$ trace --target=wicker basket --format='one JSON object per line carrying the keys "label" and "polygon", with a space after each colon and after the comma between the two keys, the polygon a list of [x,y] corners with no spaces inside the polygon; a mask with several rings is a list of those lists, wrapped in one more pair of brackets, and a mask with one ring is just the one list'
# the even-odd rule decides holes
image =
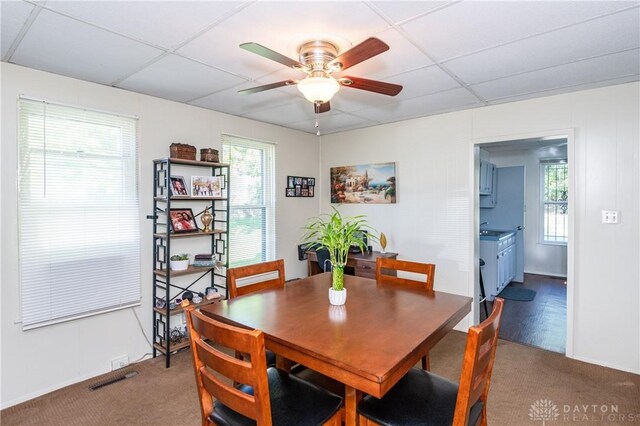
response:
{"label": "wicker basket", "polygon": [[196,161],[196,147],[186,144],[176,143],[170,144],[170,157],[178,159],[191,160]]}
{"label": "wicker basket", "polygon": [[200,149],[200,154],[201,158],[199,159],[202,161],[219,163],[219,157],[218,150],[213,149],[209,148],[204,148],[206,149]]}

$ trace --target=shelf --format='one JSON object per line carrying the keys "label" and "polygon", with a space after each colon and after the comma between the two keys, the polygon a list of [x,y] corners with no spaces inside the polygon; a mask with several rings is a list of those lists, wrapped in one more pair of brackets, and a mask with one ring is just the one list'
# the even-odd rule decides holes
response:
{"label": "shelf", "polygon": [[[170,199],[172,201],[225,201],[228,199],[223,197],[216,197],[194,196],[171,196]],[[168,198],[160,196],[153,198],[157,201],[162,201],[166,202]]]}
{"label": "shelf", "polygon": [[192,166],[207,167],[229,167],[229,164],[224,163],[204,162],[206,161],[189,160],[173,158],[167,159],[157,159],[153,161],[156,163],[163,163],[168,162],[172,164],[179,164]]}
{"label": "shelf", "polygon": [[[193,303],[188,306],[193,306],[197,308],[202,306],[207,305],[218,302],[223,300],[222,296],[218,297],[219,298],[208,300],[204,300],[199,303]],[[172,315],[180,313],[184,311],[184,307],[178,306],[177,307],[169,311],[169,314]],[[166,308],[161,309],[161,308],[154,307],[153,310],[163,315],[166,315]]]}
{"label": "shelf", "polygon": [[[187,270],[181,270],[175,271],[171,270],[170,273],[171,277],[193,274],[197,273],[208,272],[215,268],[214,266],[201,267],[197,267],[190,264]],[[155,269],[154,272],[155,274],[163,277],[167,277],[167,270],[161,269]],[[219,268],[224,266],[224,264],[219,264],[218,266]]]}
{"label": "shelf", "polygon": [[[171,343],[169,352],[173,352],[190,346],[190,342],[187,338],[186,340],[177,344],[172,344]],[[154,343],[154,346],[157,350],[166,355],[167,351],[165,347],[158,343]]]}
{"label": "shelf", "polygon": [[[209,232],[200,231],[196,232],[176,233],[171,233],[170,236],[172,238],[183,238],[210,235],[222,234],[227,231],[221,230],[214,230]],[[156,233],[153,237],[159,238],[166,239],[168,234],[164,233]]]}

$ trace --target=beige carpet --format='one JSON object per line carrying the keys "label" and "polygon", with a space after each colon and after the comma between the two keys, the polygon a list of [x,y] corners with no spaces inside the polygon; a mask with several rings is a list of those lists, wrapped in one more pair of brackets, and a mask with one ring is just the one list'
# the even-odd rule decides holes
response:
{"label": "beige carpet", "polygon": [[[497,353],[488,405],[489,424],[510,426],[519,425],[542,425],[543,416],[547,425],[588,425],[640,424],[640,376],[567,359],[561,355],[500,340]],[[171,369],[165,369],[162,357],[146,361],[126,369],[138,371],[139,375],[91,392],[88,387],[103,380],[106,375],[59,390],[0,412],[0,424],[8,425],[200,425],[199,410],[190,355],[187,350],[174,356]],[[431,353],[432,371],[457,381],[461,365],[465,335],[454,331],[441,341]],[[540,400],[547,401],[547,405],[537,412],[537,422],[529,418],[531,406]]]}

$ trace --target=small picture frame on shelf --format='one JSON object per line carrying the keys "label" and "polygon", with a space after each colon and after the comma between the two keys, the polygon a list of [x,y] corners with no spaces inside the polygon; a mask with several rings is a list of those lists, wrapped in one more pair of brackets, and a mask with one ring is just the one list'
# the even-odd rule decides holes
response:
{"label": "small picture frame on shelf", "polygon": [[171,196],[189,196],[188,188],[185,182],[184,177],[180,176],[171,176],[170,179]]}
{"label": "small picture frame on shelf", "polygon": [[171,231],[174,233],[179,233],[198,232],[199,230],[195,220],[193,212],[191,208],[172,208],[169,213],[169,217],[171,226]]}
{"label": "small picture frame on shelf", "polygon": [[191,192],[193,197],[222,197],[223,177],[221,176],[191,176]]}

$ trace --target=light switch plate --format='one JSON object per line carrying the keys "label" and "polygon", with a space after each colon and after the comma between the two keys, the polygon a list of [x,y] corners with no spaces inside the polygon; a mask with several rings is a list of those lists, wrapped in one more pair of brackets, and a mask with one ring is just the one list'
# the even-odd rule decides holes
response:
{"label": "light switch plate", "polygon": [[610,211],[602,210],[602,223],[605,224],[614,224],[618,223],[618,211]]}

